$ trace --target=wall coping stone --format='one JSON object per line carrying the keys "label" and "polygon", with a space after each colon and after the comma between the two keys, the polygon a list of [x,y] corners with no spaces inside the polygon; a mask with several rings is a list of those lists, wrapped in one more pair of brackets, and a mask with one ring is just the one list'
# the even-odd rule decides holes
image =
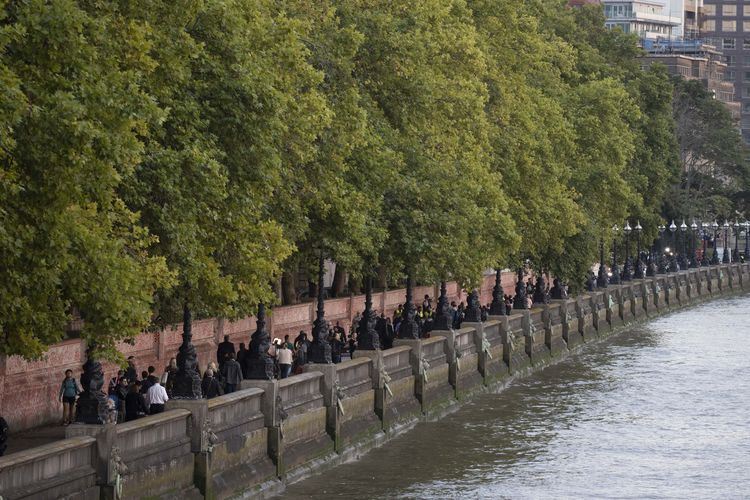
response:
{"label": "wall coping stone", "polygon": [[0,457],[0,473],[8,468],[21,465],[38,460],[47,458],[52,455],[77,449],[88,447],[96,443],[96,439],[89,436],[78,436],[38,446],[11,454],[6,456]]}
{"label": "wall coping stone", "polygon": [[250,399],[258,396],[262,396],[265,392],[262,388],[249,388],[247,389],[241,389],[232,393],[213,398],[208,400],[208,407],[209,411],[234,404],[245,399]]}

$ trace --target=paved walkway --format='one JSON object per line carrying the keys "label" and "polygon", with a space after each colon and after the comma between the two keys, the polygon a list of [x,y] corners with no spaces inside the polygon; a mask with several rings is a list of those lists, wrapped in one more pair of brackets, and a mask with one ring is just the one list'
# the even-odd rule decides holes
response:
{"label": "paved walkway", "polygon": [[35,447],[61,440],[65,438],[65,427],[61,425],[50,425],[22,431],[17,433],[10,432],[8,439],[8,447],[5,453],[6,456],[11,454],[29,449]]}

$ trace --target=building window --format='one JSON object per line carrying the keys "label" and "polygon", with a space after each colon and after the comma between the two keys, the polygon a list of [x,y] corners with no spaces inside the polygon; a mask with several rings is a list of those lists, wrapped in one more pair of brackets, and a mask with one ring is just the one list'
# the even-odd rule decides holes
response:
{"label": "building window", "polygon": [[737,6],[733,4],[729,4],[731,5],[723,5],[723,14],[725,17],[736,16],[737,14]]}
{"label": "building window", "polygon": [[733,66],[735,63],[735,56],[727,55],[729,56],[725,56],[725,61],[728,66]]}
{"label": "building window", "polygon": [[728,80],[733,81],[735,77],[735,72],[733,71],[727,71],[726,76],[726,80]]}
{"label": "building window", "polygon": [[707,20],[703,21],[702,26],[702,30],[706,32],[714,32],[716,29],[716,24],[715,20],[711,19],[712,20]]}
{"label": "building window", "polygon": [[743,96],[746,97],[750,97],[750,87],[744,87],[743,90]]}
{"label": "building window", "polygon": [[744,5],[743,10],[743,15],[746,17],[750,17],[750,5]]}
{"label": "building window", "polygon": [[736,45],[735,44],[735,39],[731,38],[724,38],[722,42],[722,48],[725,49],[735,49]]}
{"label": "building window", "polygon": [[716,15],[716,7],[715,5],[705,4],[703,8],[703,14],[707,16],[712,16]]}
{"label": "building window", "polygon": [[750,21],[744,21],[743,24],[743,31],[746,33],[750,33]]}
{"label": "building window", "polygon": [[745,113],[750,113],[750,102],[746,102],[744,103],[743,104],[743,108],[742,112]]}
{"label": "building window", "polygon": [[737,31],[737,22],[734,20],[730,20],[724,19],[722,22],[722,31],[727,32],[733,32]]}

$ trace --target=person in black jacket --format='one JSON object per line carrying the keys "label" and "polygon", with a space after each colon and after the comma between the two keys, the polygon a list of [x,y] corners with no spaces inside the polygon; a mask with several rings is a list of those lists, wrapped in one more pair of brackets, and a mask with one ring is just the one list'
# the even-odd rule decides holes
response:
{"label": "person in black jacket", "polygon": [[130,386],[130,390],[125,397],[125,421],[131,421],[147,414],[148,412],[143,394],[141,392],[141,382],[137,381]]}
{"label": "person in black jacket", "polygon": [[229,394],[236,391],[239,387],[243,379],[242,369],[235,359],[234,353],[228,353],[224,364],[221,370],[223,380],[225,389],[225,393]]}
{"label": "person in black jacket", "polygon": [[206,399],[211,399],[215,397],[223,395],[221,384],[219,382],[214,376],[213,370],[209,368],[206,371],[204,377],[202,381],[201,387],[203,395]]}
{"label": "person in black jacket", "polygon": [[127,378],[130,383],[132,383],[138,380],[138,376],[134,361],[135,361],[134,356],[129,356],[127,359],[128,366],[125,372],[125,378]]}
{"label": "person in black jacket", "polygon": [[377,321],[376,326],[376,331],[378,332],[381,348],[382,349],[388,349],[393,347],[393,342],[395,335],[394,327],[390,318],[381,313],[381,315]]}
{"label": "person in black jacket", "polygon": [[229,339],[229,335],[224,335],[224,341],[218,345],[217,354],[217,362],[220,370],[226,360],[226,356],[230,353],[235,354],[235,349],[234,345]]}
{"label": "person in black jacket", "polygon": [[239,364],[242,370],[243,378],[245,378],[247,370],[246,369],[246,359],[248,351],[245,347],[245,343],[240,343],[239,348],[236,355],[236,360]]}

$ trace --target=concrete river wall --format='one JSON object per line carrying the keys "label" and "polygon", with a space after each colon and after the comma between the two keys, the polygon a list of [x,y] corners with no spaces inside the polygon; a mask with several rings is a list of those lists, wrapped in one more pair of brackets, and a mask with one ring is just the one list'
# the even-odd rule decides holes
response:
{"label": "concrete river wall", "polygon": [[457,331],[434,331],[429,339],[397,342],[394,348],[384,351],[356,351],[354,359],[335,365],[307,365],[305,373],[278,381],[245,381],[238,392],[206,401],[170,401],[166,412],[119,425],[97,426],[73,425],[68,428],[67,439],[0,458],[0,496],[5,499],[190,498],[235,498],[262,497],[281,492],[285,485],[330,466],[354,458],[426,419],[436,419],[483,391],[498,390],[512,378],[522,376],[563,358],[570,352],[631,324],[674,310],[750,289],[750,264],[727,264],[638,280],[500,317],[481,323],[466,323]]}

